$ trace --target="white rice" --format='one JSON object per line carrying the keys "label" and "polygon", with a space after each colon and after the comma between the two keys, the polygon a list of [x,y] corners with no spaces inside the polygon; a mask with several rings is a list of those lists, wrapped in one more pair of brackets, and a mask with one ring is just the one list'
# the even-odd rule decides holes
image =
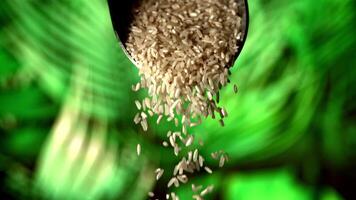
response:
{"label": "white rice", "polygon": [[197,186],[196,187],[193,183],[192,186],[192,188],[193,192],[197,192],[201,190],[202,188],[202,186],[201,185]]}
{"label": "white rice", "polygon": [[136,99],[135,103],[138,110],[141,110],[141,105],[139,101],[137,100]]}
{"label": "white rice", "polygon": [[210,174],[212,174],[212,170],[208,167],[206,167],[208,166],[204,167],[205,171],[209,173]]}
{"label": "white rice", "polygon": [[154,197],[154,193],[153,192],[149,192],[148,195],[150,197]]}
{"label": "white rice", "polygon": [[[202,169],[211,174],[213,170],[204,165],[205,160],[196,148],[193,152],[186,148],[194,145],[194,136],[188,133],[187,127],[193,127],[199,125],[203,119],[209,117],[214,118],[220,116],[219,123],[224,126],[224,120],[228,115],[227,111],[217,105],[220,99],[219,90],[229,82],[229,68],[238,49],[237,41],[241,39],[241,13],[237,13],[238,9],[236,0],[194,0],[143,0],[136,9],[126,44],[127,49],[139,68],[140,82],[132,86],[133,91],[144,89],[148,90],[148,96],[141,102],[136,100],[135,105],[140,112],[134,116],[135,125],[140,123],[144,131],[148,130],[147,117],[157,115],[156,123],[160,124],[163,119],[169,122],[173,122],[176,127],[182,126],[181,132],[167,132],[168,141],[162,141],[164,147],[172,146],[175,156],[181,156],[179,152],[188,152],[174,168],[173,175],[167,184],[167,187],[188,183],[186,172],[193,173]],[[216,160],[220,157],[219,165],[221,168],[228,159],[223,152],[215,152],[210,155]],[[199,193],[192,197],[199,200],[212,191],[212,186],[209,186]],[[156,173],[156,179],[159,180],[164,173],[163,169],[157,168]],[[166,194],[166,199],[178,200],[176,193]],[[197,193],[203,188],[192,184],[192,190]],[[137,148],[137,154],[140,155],[141,147],[138,143]],[[199,139],[198,143],[203,147],[203,141]],[[237,93],[237,86],[234,84],[234,92]],[[154,194],[150,192],[149,196],[153,198]],[[182,116],[180,122],[177,116]]]}
{"label": "white rice", "polygon": [[219,167],[223,167],[225,162],[225,157],[222,155],[220,158],[219,163]]}
{"label": "white rice", "polygon": [[188,179],[186,175],[181,175],[177,176],[178,180],[183,183],[187,183],[188,181]]}
{"label": "white rice", "polygon": [[[126,44],[128,51],[140,67],[141,82],[134,87],[135,91],[139,88],[148,88],[150,98],[160,99],[152,105],[155,109],[150,110],[156,114],[169,116],[168,121],[174,120],[174,114],[182,114],[187,117],[200,119],[204,116],[213,115],[213,112],[207,113],[210,104],[215,104],[219,101],[218,92],[220,86],[224,86],[228,81],[228,65],[236,52],[237,37],[241,31],[241,18],[236,14],[237,4],[235,0],[220,0],[216,2],[201,0],[192,1],[186,0],[144,0],[137,9],[137,13],[134,18]],[[167,106],[170,110],[164,109],[159,105]],[[218,106],[214,106],[214,111],[218,112]],[[138,110],[143,107],[137,103]],[[151,23],[147,18],[154,18]],[[175,25],[166,24],[170,21]],[[153,11],[157,15],[150,15]],[[212,99],[216,94],[216,101]],[[170,6],[175,5],[176,10]]]}
{"label": "white rice", "polygon": [[203,200],[203,198],[199,195],[193,195],[192,198],[196,200]]}
{"label": "white rice", "polygon": [[194,140],[194,137],[190,135],[189,137],[188,135],[188,138],[185,144],[187,148],[189,146],[193,143]]}
{"label": "white rice", "polygon": [[209,193],[212,192],[213,188],[213,186],[211,185],[209,186],[203,190],[200,194],[200,196],[204,196]]}
{"label": "white rice", "polygon": [[136,149],[137,151],[137,155],[140,156],[141,152],[141,145],[139,144],[138,143]]}
{"label": "white rice", "polygon": [[193,154],[193,161],[196,162],[197,162],[198,158],[199,153],[198,155],[198,149],[195,149],[194,153]]}
{"label": "white rice", "polygon": [[156,180],[159,180],[162,176],[164,172],[164,170],[159,168],[156,170]]}
{"label": "white rice", "polygon": [[178,187],[179,186],[179,182],[177,178],[176,177],[172,177],[174,178],[171,178],[167,185],[168,188],[172,186],[174,184],[175,187]]}
{"label": "white rice", "polygon": [[164,140],[162,144],[164,147],[168,147],[169,144],[165,141]]}

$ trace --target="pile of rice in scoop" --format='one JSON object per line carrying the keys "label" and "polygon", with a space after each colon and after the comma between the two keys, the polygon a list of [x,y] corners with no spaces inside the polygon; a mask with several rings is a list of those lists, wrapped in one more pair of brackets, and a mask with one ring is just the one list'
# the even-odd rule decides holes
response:
{"label": "pile of rice in scoop", "polygon": [[[238,5],[236,0],[142,0],[134,10],[133,19],[125,46],[139,68],[140,82],[133,86],[133,90],[148,89],[148,96],[141,101],[134,101],[140,112],[134,118],[135,124],[140,124],[145,132],[148,128],[147,118],[151,116],[157,116],[157,125],[163,119],[174,122],[176,127],[181,127],[180,131],[167,133],[167,141],[162,142],[164,147],[172,146],[175,156],[181,156],[180,153],[183,148],[189,148],[194,142],[194,136],[188,132],[188,128],[201,124],[203,118],[210,116],[215,119],[218,113],[220,124],[224,125],[223,119],[228,116],[226,110],[218,106],[219,98],[219,90],[229,82],[229,68],[233,63],[239,47],[238,43],[242,38],[242,13],[238,13]],[[204,165],[204,159],[196,149],[188,152],[175,167],[173,175],[169,182],[168,187],[174,185],[178,187],[180,183],[186,183],[188,179],[186,172],[192,173],[203,168],[209,173],[213,173],[211,169]],[[212,191],[212,185],[192,197],[201,200],[204,195]],[[215,152],[214,157],[222,162],[228,159],[224,152]],[[164,169],[156,169],[158,179],[163,173]],[[178,199],[176,194],[167,194],[167,198]],[[138,145],[138,153],[142,148]],[[155,196],[151,191],[149,196]],[[177,117],[182,116],[180,121]]]}

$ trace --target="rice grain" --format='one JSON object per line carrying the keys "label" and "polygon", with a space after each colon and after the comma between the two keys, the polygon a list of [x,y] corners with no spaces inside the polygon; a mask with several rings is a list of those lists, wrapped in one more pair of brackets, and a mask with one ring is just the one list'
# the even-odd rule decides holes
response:
{"label": "rice grain", "polygon": [[202,186],[201,185],[195,186],[195,184],[190,185],[192,186],[192,190],[193,192],[197,192],[201,190],[202,188]]}
{"label": "rice grain", "polygon": [[220,158],[219,163],[219,167],[223,167],[225,162],[225,157],[222,155]]}
{"label": "rice grain", "polygon": [[205,171],[209,173],[210,174],[212,174],[212,170],[208,167],[206,167],[208,166],[204,167]]}
{"label": "rice grain", "polygon": [[141,152],[141,145],[139,144],[138,143],[136,149],[137,151],[137,155],[140,156]]}
{"label": "rice grain", "polygon": [[168,188],[172,186],[174,183],[175,187],[178,187],[179,185],[179,183],[176,177],[172,177],[174,178],[171,178],[167,185]]}
{"label": "rice grain", "polygon": [[153,192],[149,192],[148,195],[150,197],[154,197],[154,193]]}
{"label": "rice grain", "polygon": [[162,169],[158,169],[158,171],[156,171],[156,180],[159,180],[162,176],[164,172],[164,170]]}
{"label": "rice grain", "polygon": [[198,151],[196,148],[193,154],[193,162],[197,162],[198,158]]}

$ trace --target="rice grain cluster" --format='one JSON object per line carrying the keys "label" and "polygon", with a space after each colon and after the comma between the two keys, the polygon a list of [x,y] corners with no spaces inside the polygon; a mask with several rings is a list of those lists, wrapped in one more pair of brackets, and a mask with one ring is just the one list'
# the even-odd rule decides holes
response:
{"label": "rice grain cluster", "polygon": [[[210,116],[215,117],[215,111],[223,117],[227,114],[225,110],[217,106],[219,90],[228,83],[229,69],[233,62],[234,56],[238,50],[237,42],[241,37],[241,17],[236,13],[238,9],[236,0],[143,0],[135,11],[134,18],[126,44],[127,49],[139,68],[139,73],[142,81],[134,89],[144,88],[148,89],[149,98],[144,101],[145,107],[155,114],[169,117],[170,121],[176,119],[176,114],[183,115],[182,124],[186,126],[194,126],[200,123],[202,117]],[[146,116],[137,116],[136,121],[145,121]],[[143,122],[142,127],[146,128],[147,123]],[[142,107],[137,104],[139,109]]]}
{"label": "rice grain cluster", "polygon": [[[177,127],[181,127],[181,131],[167,132],[167,140],[161,144],[165,147],[172,147],[175,156],[181,156],[180,162],[175,165],[171,179],[167,182],[167,187],[173,186],[177,187],[188,182],[188,173],[193,173],[202,169],[209,174],[213,173],[212,169],[205,165],[205,160],[198,149],[189,150],[188,148],[193,145],[195,140],[194,135],[188,133],[188,129],[201,123],[202,119],[210,116],[216,119],[216,112],[220,118],[219,122],[224,126],[224,118],[228,115],[226,110],[218,106],[219,100],[219,90],[229,82],[229,68],[233,63],[239,47],[237,42],[241,39],[242,29],[242,13],[237,13],[238,5],[236,0],[142,0],[133,13],[134,18],[129,31],[126,47],[139,69],[140,82],[133,86],[132,90],[148,89],[148,97],[140,101],[135,101],[136,106],[139,111],[134,118],[134,122],[141,125],[144,131],[148,130],[147,117],[157,116],[157,125],[163,120],[171,121]],[[213,185],[204,189],[192,185],[193,191],[198,193],[193,196],[194,199],[201,199],[213,190]],[[229,158],[223,151],[212,153],[212,158],[218,161],[221,168]],[[164,170],[160,168],[155,171],[157,180],[162,177]],[[180,199],[177,195],[171,193],[165,198]],[[179,154],[183,149],[187,149],[185,157]],[[137,146],[137,153],[141,152],[141,147]],[[154,193],[149,193],[149,197],[153,197]],[[236,93],[238,87],[234,86],[234,90]]]}

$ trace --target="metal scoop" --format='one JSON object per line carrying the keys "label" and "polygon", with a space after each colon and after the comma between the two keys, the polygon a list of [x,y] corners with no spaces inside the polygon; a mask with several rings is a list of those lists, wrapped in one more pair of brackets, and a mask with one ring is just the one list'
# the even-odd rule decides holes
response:
{"label": "metal scoop", "polygon": [[[113,27],[120,45],[124,52],[131,61],[137,66],[136,63],[127,50],[125,44],[128,38],[129,28],[132,21],[133,20],[132,11],[137,4],[141,0],[127,0],[123,1],[117,0],[108,0],[108,3],[110,11]],[[231,62],[229,68],[233,64],[240,54],[244,45],[246,39],[248,28],[248,9],[247,0],[235,0],[238,4],[238,9],[237,13],[243,13],[242,18],[242,33],[241,37],[237,40],[237,45],[239,48]]]}

